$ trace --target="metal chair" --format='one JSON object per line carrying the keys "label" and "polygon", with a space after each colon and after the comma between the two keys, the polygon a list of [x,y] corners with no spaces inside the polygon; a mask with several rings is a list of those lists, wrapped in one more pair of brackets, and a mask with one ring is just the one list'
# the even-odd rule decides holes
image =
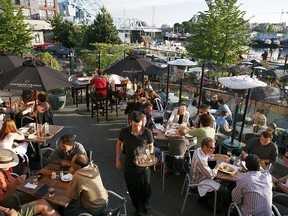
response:
{"label": "metal chair", "polygon": [[43,155],[44,157],[45,152],[51,151],[50,152],[49,156],[54,149],[49,147],[45,147],[47,148],[43,148],[40,153],[40,158],[41,168],[45,167],[44,166],[43,163],[44,165],[43,159],[44,159]]}
{"label": "metal chair", "polygon": [[[102,216],[127,216],[127,210],[126,206],[127,200],[125,196],[123,197],[113,191],[109,190],[107,190],[109,197],[109,204],[107,208],[105,209],[101,215]],[[112,208],[109,206],[113,204],[110,203],[113,203],[114,199],[112,198],[114,198],[121,202],[121,204],[117,204],[117,207],[112,209]],[[78,216],[92,216],[91,214],[87,213],[82,213]]]}
{"label": "metal chair", "polygon": [[[186,174],[182,188],[181,193],[181,197],[183,194],[185,189],[185,185],[186,187],[185,198],[184,199],[181,211],[181,215],[183,215],[187,199],[187,198],[190,193],[190,189],[194,189],[196,187],[200,185],[205,186],[212,189],[214,193],[214,201],[213,216],[216,216],[217,196],[217,189],[212,187],[211,185],[201,183],[193,184],[192,181],[192,177],[189,173],[187,174]],[[198,193],[197,194],[198,196]]]}
{"label": "metal chair", "polygon": [[[278,205],[279,209],[280,215],[281,214],[286,215],[288,211],[288,208],[286,203],[288,203],[288,195],[284,193],[277,193],[273,195],[273,204],[277,207]],[[278,198],[282,199],[280,203],[278,199]],[[280,211],[281,209],[283,212]]]}
{"label": "metal chair", "polygon": [[[177,173],[178,172],[185,171],[185,173],[187,173],[189,169],[190,156],[191,155],[187,154],[180,156],[170,156],[168,153],[168,151],[162,151],[161,159],[162,161],[162,191],[166,190],[165,189],[165,173],[169,171],[169,172],[173,172]],[[168,167],[167,160],[169,160],[173,163],[173,167]],[[187,169],[186,170],[185,165],[187,165]]]}
{"label": "metal chair", "polygon": [[[227,216],[230,216],[231,212],[234,212],[232,211],[236,210],[238,214],[238,216],[242,216],[242,213],[238,205],[236,204],[238,203],[233,202],[229,205],[228,214]],[[272,205],[272,216],[281,216],[281,215],[277,207],[273,204]]]}

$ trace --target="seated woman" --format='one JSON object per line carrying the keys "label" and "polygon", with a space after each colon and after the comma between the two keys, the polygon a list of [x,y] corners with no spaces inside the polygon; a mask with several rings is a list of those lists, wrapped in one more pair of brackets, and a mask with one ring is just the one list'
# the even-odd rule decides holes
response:
{"label": "seated woman", "polygon": [[160,97],[154,90],[149,90],[148,93],[148,97],[153,106],[153,110],[162,110],[161,98]]}
{"label": "seated woman", "polygon": [[180,103],[179,107],[172,112],[170,117],[169,118],[167,122],[169,124],[176,123],[183,124],[187,124],[189,123],[189,119],[190,115],[188,111],[186,111],[187,108],[186,103]]}
{"label": "seated woman", "polygon": [[138,84],[137,88],[136,93],[137,94],[143,99],[144,97],[146,99],[148,95],[147,94],[144,89],[140,86]]}
{"label": "seated woman", "polygon": [[27,90],[23,90],[21,95],[20,98],[20,102],[21,102],[26,105],[34,105],[35,103],[35,99],[37,99],[38,93],[37,91]]}
{"label": "seated woman", "polygon": [[264,116],[264,111],[266,110],[262,110],[258,109],[256,113],[254,114],[252,122],[252,125],[257,125],[261,126],[261,130],[263,128],[264,130],[267,126],[267,119],[265,115]]}
{"label": "seated woman", "polygon": [[46,95],[44,94],[39,94],[38,97],[38,103],[36,107],[36,110],[37,112],[34,112],[30,114],[30,117],[35,117],[37,113],[38,123],[40,124],[44,124],[46,122],[50,124],[53,124],[53,115],[51,111],[50,105],[46,100]]}
{"label": "seated woman", "polygon": [[23,154],[27,152],[28,143],[27,142],[19,143],[14,142],[14,140],[23,140],[25,137],[23,133],[17,130],[17,128],[14,121],[11,119],[6,119],[4,122],[2,127],[0,131],[0,149],[8,149],[12,150],[17,153],[21,153]]}
{"label": "seated woman", "polygon": [[227,111],[223,111],[221,112],[219,117],[217,117],[216,122],[217,126],[221,128],[220,129],[219,132],[224,134],[228,136],[230,136],[230,132],[233,130],[230,128],[229,129],[229,124],[226,119],[228,117],[228,113]]}

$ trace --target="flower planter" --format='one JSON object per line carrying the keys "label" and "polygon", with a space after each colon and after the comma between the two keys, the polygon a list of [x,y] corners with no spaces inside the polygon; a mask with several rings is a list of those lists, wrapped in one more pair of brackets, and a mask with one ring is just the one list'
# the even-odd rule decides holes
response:
{"label": "flower planter", "polygon": [[51,106],[53,110],[57,110],[62,109],[65,107],[66,101],[66,94],[65,92],[63,93],[50,93],[48,99],[49,97],[49,101]]}

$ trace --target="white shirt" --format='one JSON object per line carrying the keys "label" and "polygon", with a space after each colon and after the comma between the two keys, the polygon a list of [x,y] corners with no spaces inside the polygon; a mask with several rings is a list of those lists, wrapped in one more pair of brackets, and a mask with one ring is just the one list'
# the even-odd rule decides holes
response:
{"label": "white shirt", "polygon": [[7,149],[12,150],[17,153],[26,153],[27,151],[28,143],[24,142],[26,143],[19,144],[19,146],[15,148],[13,148],[14,140],[23,140],[25,137],[22,132],[11,133],[7,134],[5,138],[4,139],[0,141],[0,149]]}

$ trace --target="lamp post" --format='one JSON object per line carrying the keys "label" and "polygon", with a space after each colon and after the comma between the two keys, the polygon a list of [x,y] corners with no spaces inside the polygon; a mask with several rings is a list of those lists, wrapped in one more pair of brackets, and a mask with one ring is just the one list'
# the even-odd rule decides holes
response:
{"label": "lamp post", "polygon": [[238,113],[239,105],[242,101],[242,97],[240,97],[245,95],[248,89],[251,89],[257,87],[263,87],[267,86],[267,84],[261,81],[260,81],[256,78],[251,77],[246,75],[242,76],[226,77],[219,78],[219,83],[220,83],[225,86],[232,89],[236,94],[236,106],[234,118],[233,122],[233,126],[231,139],[228,139],[223,142],[224,146],[230,149],[234,149],[239,147],[241,143],[237,140],[235,140],[236,125]]}
{"label": "lamp post", "polygon": [[69,53],[70,63],[70,67],[69,76],[74,74],[74,66],[75,68],[74,63],[74,49],[73,51],[72,47]]}
{"label": "lamp post", "polygon": [[180,86],[179,99],[179,103],[181,103],[182,99],[182,83],[184,76],[185,72],[187,71],[187,67],[189,66],[193,66],[197,65],[197,63],[186,59],[176,59],[178,60],[170,61],[168,63],[168,68],[170,64],[176,66],[177,70],[177,75],[179,79],[180,77]]}

